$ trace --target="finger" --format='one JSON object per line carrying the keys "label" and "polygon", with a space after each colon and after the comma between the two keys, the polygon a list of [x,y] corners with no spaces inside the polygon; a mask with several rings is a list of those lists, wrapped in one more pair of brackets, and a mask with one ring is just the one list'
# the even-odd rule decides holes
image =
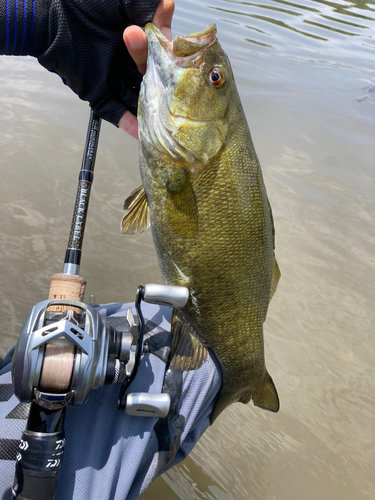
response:
{"label": "finger", "polygon": [[[137,65],[139,71],[142,75],[146,72],[147,52],[147,39],[143,30],[139,26],[133,25],[125,29],[123,36],[124,42],[129,53]],[[164,34],[168,39],[172,39],[171,28],[172,19],[175,7],[174,0],[161,0],[156,10],[153,18],[153,22]]]}
{"label": "finger", "polygon": [[126,110],[120,119],[118,123],[118,126],[123,130],[133,137],[133,138],[138,139],[138,122],[136,117],[128,110]]}
{"label": "finger", "polygon": [[146,71],[147,53],[147,41],[146,36],[143,30],[139,26],[133,25],[126,28],[123,34],[123,39],[128,51],[130,55],[133,59],[137,66],[139,72],[143,75]]}
{"label": "finger", "polygon": [[[147,39],[143,30],[139,26],[132,25],[125,29],[123,35],[123,39],[129,53],[138,67],[139,72],[143,75],[146,71],[147,55]],[[152,21],[164,34],[168,39],[172,40],[171,27],[172,19],[175,7],[174,0],[161,0],[156,10]],[[118,126],[133,137],[138,139],[138,123],[136,117],[126,110],[118,122]]]}
{"label": "finger", "polygon": [[152,21],[163,33],[170,41],[172,39],[171,28],[172,19],[175,7],[174,0],[161,0],[156,10]]}

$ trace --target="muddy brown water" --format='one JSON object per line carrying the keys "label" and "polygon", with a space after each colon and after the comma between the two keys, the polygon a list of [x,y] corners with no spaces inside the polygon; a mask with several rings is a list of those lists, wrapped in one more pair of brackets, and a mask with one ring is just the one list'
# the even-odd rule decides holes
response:
{"label": "muddy brown water", "polygon": [[[283,277],[271,305],[265,328],[267,365],[280,394],[281,410],[277,415],[264,412],[249,405],[236,404],[227,410],[199,441],[190,457],[153,484],[141,499],[162,498],[166,499],[343,500],[373,499],[375,487],[375,405],[374,401],[375,331],[375,226],[375,1],[329,2],[321,0],[244,2],[232,0],[178,1],[173,28],[175,34],[188,34],[216,22],[220,41],[230,58],[262,168],[275,219],[276,231],[276,252]],[[32,305],[46,297],[50,276],[61,269],[68,235],[88,117],[88,106],[32,59],[0,57],[0,356],[4,354],[17,340],[25,315]],[[119,233],[123,199],[139,184],[137,142],[109,124],[103,124],[86,232],[81,273],[88,281],[87,295],[94,294],[98,302],[133,301],[137,284],[161,281],[150,233],[126,238]]]}

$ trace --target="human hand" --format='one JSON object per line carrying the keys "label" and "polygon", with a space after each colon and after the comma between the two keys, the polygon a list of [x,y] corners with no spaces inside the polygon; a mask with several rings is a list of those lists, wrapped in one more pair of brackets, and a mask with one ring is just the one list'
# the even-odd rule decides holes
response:
{"label": "human hand", "polygon": [[[139,91],[142,77],[138,70],[136,62],[140,64],[139,56],[147,45],[144,39],[141,45],[144,49],[135,48],[136,42],[140,37],[133,25],[137,25],[138,30],[153,19],[161,26],[170,23],[173,10],[173,0],[163,0],[156,16],[155,11],[160,0],[84,0],[55,0],[48,2],[35,19],[30,55],[37,57],[40,63],[50,71],[58,74],[63,80],[81,99],[89,102],[93,110],[102,118],[117,126],[126,109],[130,113],[136,114]],[[132,46],[135,62],[131,57],[122,39],[125,27],[132,27],[129,38]],[[142,56],[145,65],[146,57]],[[133,131],[133,136],[138,135]]]}
{"label": "human hand", "polygon": [[[139,72],[143,75],[146,71],[147,53],[147,41],[145,33],[139,26],[133,25],[126,28],[123,34],[123,40],[130,55],[136,64]],[[171,29],[171,23],[175,5],[173,0],[161,0],[156,10],[152,21],[164,34],[168,39],[172,40]],[[127,109],[119,120],[118,126],[133,137],[138,139],[138,122],[136,117]]]}

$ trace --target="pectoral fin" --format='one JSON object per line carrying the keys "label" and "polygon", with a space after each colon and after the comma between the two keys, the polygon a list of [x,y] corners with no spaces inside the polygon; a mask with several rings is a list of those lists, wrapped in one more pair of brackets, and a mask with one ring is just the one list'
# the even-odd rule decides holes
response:
{"label": "pectoral fin", "polygon": [[179,234],[184,237],[192,237],[198,232],[198,210],[195,195],[187,174],[182,168],[180,171],[171,173],[166,184],[167,189],[166,210],[166,216],[173,229]]}
{"label": "pectoral fin", "polygon": [[201,342],[191,326],[179,318],[174,311],[172,317],[172,342],[171,365],[175,370],[185,371],[198,369],[203,363],[207,356],[207,348],[203,346]]}
{"label": "pectoral fin", "polygon": [[131,194],[125,201],[123,207],[127,212],[124,216],[121,223],[121,230],[123,234],[134,234],[146,230],[150,225],[149,209],[146,197],[146,194],[142,185],[135,190]]}

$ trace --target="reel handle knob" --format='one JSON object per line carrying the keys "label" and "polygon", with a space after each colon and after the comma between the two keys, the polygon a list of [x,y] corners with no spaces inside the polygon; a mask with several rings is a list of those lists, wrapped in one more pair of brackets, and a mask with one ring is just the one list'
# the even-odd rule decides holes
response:
{"label": "reel handle knob", "polygon": [[142,298],[144,302],[153,304],[164,305],[173,308],[183,308],[186,304],[189,298],[189,291],[186,287],[178,286],[172,286],[156,284],[146,284],[144,287],[143,297]]}
{"label": "reel handle knob", "polygon": [[138,416],[162,418],[166,417],[169,411],[171,402],[170,395],[162,393],[161,394],[139,393],[131,393],[126,396],[125,409],[126,413],[133,416]]}

